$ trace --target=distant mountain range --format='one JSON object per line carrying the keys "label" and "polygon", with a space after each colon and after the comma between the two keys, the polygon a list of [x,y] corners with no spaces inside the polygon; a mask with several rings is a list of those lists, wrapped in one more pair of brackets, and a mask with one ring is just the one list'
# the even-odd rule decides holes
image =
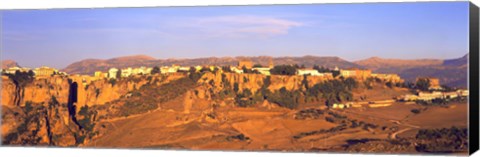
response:
{"label": "distant mountain range", "polygon": [[3,60],[2,63],[2,69],[5,69],[13,67],[19,67],[18,63],[12,60]]}
{"label": "distant mountain range", "polygon": [[[87,59],[73,63],[61,70],[71,74],[86,74],[91,75],[96,71],[106,71],[110,68],[114,67],[119,68],[147,66],[147,67],[160,66],[168,66],[175,64],[185,66],[208,65],[217,65],[221,66],[228,65],[237,65],[238,61],[246,59],[250,60],[256,64],[268,65],[271,60],[275,65],[286,64],[293,64],[304,65],[311,68],[314,64],[330,68],[338,67],[344,69],[353,68],[370,69],[376,73],[394,73],[398,74],[407,81],[413,81],[418,77],[436,77],[440,78],[441,83],[455,87],[467,87],[468,54],[460,58],[444,60],[434,59],[419,59],[413,60],[391,59],[387,59],[376,57],[368,58],[368,59],[350,62],[338,57],[324,57],[314,56],[292,57],[273,57],[267,56],[247,57],[243,56],[235,57],[213,57],[189,59],[157,59],[149,56],[143,55],[127,56],[109,59]],[[2,62],[2,68],[6,68],[19,65],[16,62],[8,60]]]}
{"label": "distant mountain range", "polygon": [[267,56],[251,57],[223,57],[219,58],[215,57],[188,59],[156,59],[152,57],[141,55],[134,56],[129,56],[104,60],[94,59],[89,59],[76,62],[66,67],[63,71],[73,74],[93,74],[96,70],[105,71],[113,67],[119,68],[147,66],[151,67],[156,66],[169,66],[173,64],[176,64],[184,66],[209,65],[216,65],[220,66],[231,65],[237,65],[238,61],[247,59],[257,64],[268,65],[271,60],[275,64],[294,64],[303,65],[310,67],[316,64],[323,66],[332,68],[336,66],[340,68],[361,68],[362,66],[349,62],[338,57],[318,57],[314,56],[294,57],[276,57],[276,58]]}
{"label": "distant mountain range", "polygon": [[354,63],[365,67],[379,73],[397,73],[403,78],[408,81],[414,81],[418,77],[435,77],[439,78],[442,84],[444,84],[455,87],[467,87],[467,78],[468,58],[468,54],[460,58],[445,60],[428,59],[410,60],[388,59],[384,59],[375,57],[364,60],[356,61]]}

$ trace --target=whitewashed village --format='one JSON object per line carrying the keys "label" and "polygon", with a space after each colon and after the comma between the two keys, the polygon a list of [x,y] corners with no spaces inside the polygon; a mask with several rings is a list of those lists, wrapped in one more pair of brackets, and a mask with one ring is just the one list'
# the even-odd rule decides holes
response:
{"label": "whitewashed village", "polygon": [[[240,74],[247,73],[246,71],[269,76],[275,65],[270,61],[268,66],[264,66],[256,64],[249,60],[240,60],[236,66],[217,66],[211,65],[183,66],[174,64],[170,66],[152,67],[140,66],[142,67],[111,68],[106,71],[95,71],[93,75],[83,75],[75,74],[71,75],[54,68],[43,66],[33,69],[22,67],[12,67],[7,69],[3,69],[1,73],[8,74],[14,74],[17,72],[30,72],[34,74],[35,79],[40,79],[55,76],[55,75],[66,76],[72,79],[77,80],[86,85],[93,81],[103,79],[113,80],[130,77],[135,77],[155,74],[170,75],[183,72],[187,72],[207,70],[219,73],[230,72]],[[412,104],[418,101],[431,101],[437,99],[445,100],[463,97],[467,97],[469,93],[467,89],[460,89],[444,91],[438,78],[428,77],[417,78],[416,82],[423,79],[429,81],[429,92],[420,91],[415,94],[408,94],[390,99],[377,101],[351,102],[336,103],[330,108],[337,109],[367,107],[375,108],[376,107],[386,107],[397,101],[408,102],[405,104]],[[328,72],[313,68],[299,67],[296,71],[295,75],[315,77],[320,77],[326,80],[337,79],[352,78],[358,81],[364,81],[368,79],[375,79],[394,84],[406,83],[398,74],[392,74],[372,73],[372,70],[355,68],[349,69],[340,69],[336,66]],[[335,77],[333,73],[338,73]]]}

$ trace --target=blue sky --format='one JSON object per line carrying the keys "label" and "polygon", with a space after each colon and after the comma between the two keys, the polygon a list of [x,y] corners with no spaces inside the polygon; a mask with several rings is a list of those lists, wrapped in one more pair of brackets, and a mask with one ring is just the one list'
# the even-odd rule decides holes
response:
{"label": "blue sky", "polygon": [[122,56],[144,54],[160,59],[173,58],[185,58],[237,56],[302,56],[306,55],[325,56],[337,56],[350,61],[368,58],[373,56],[404,59],[430,58],[445,59],[460,57],[468,53],[468,2],[429,2],[425,3],[390,3],[344,4],[289,5],[190,7],[126,8],[92,9],[17,10],[1,11],[2,19],[2,59],[13,59],[23,66],[32,67],[43,65],[62,68],[76,61],[91,58],[105,59]]}

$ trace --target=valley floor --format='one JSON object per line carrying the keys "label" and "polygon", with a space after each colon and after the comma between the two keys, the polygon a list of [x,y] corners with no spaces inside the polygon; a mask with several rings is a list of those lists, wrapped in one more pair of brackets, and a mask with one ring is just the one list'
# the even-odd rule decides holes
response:
{"label": "valley floor", "polygon": [[[198,111],[186,113],[169,109],[161,109],[136,116],[114,120],[108,120],[100,121],[97,126],[101,126],[104,133],[88,142],[82,147],[109,148],[146,148],[212,150],[280,151],[320,151],[333,152],[356,151],[350,146],[371,141],[383,142],[400,138],[404,139],[413,138],[419,129],[441,128],[454,126],[459,127],[466,127],[467,104],[453,104],[448,107],[426,107],[414,104],[395,103],[391,106],[379,108],[353,108],[341,110],[322,110],[323,112],[312,118],[299,119],[297,114],[302,110],[292,110],[281,108],[254,108],[222,107],[207,113]],[[345,121],[352,121],[375,125],[377,127],[356,127]],[[396,151],[395,150],[385,151],[395,153],[417,153],[412,147]],[[416,114],[412,113],[411,109],[423,109],[422,113]],[[326,117],[333,117],[335,122],[328,121]],[[346,118],[339,117],[335,118],[335,114],[346,116]],[[341,130],[343,123],[349,124]]]}

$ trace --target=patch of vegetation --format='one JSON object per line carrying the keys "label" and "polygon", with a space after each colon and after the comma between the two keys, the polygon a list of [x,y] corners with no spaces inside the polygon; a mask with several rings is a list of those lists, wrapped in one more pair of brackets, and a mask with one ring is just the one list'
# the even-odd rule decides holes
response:
{"label": "patch of vegetation", "polygon": [[189,75],[188,76],[192,81],[196,82],[200,79],[203,74],[203,72],[196,72],[196,69],[193,67],[191,67],[189,71]]}
{"label": "patch of vegetation", "polygon": [[444,98],[437,98],[430,100],[419,100],[415,101],[416,103],[417,104],[425,106],[445,106],[449,104],[449,103],[456,102],[465,102],[468,100],[464,97],[457,97],[452,99]]}
{"label": "patch of vegetation", "polygon": [[156,74],[160,74],[161,72],[160,68],[158,66],[154,66],[151,71],[151,72],[152,75]]}
{"label": "patch of vegetation", "polygon": [[390,82],[386,82],[386,86],[390,88],[393,88],[394,87],[394,83],[393,83],[389,81]]}
{"label": "patch of vegetation", "polygon": [[50,101],[48,102],[49,106],[49,109],[55,108],[59,103],[56,97],[52,95]]}
{"label": "patch of vegetation", "polygon": [[349,101],[353,100],[353,94],[351,93],[351,89],[356,88],[357,84],[355,80],[353,79],[347,79],[342,81],[340,80],[332,80],[316,84],[310,88],[306,91],[306,96],[308,100],[311,97],[315,100],[325,99],[325,105],[331,107],[334,103],[338,103],[344,101]]}
{"label": "patch of vegetation", "polygon": [[324,129],[308,132],[303,132],[297,135],[294,135],[293,138],[295,139],[299,139],[306,136],[309,136],[318,134],[333,133],[347,129],[347,126],[344,124],[340,124],[342,125],[339,125],[335,127],[328,129]]}
{"label": "patch of vegetation", "polygon": [[116,108],[115,107],[116,112],[107,113],[114,117],[120,116],[125,117],[136,114],[144,113],[158,108],[158,104],[166,102],[171,100],[186,93],[187,91],[192,89],[196,86],[196,82],[201,78],[202,74],[197,72],[194,73],[190,73],[188,77],[184,77],[159,86],[152,84],[145,85],[136,90],[132,91],[132,93],[136,93],[138,94],[133,94],[128,98],[121,98],[120,102],[124,103]]}
{"label": "patch of vegetation", "polygon": [[83,129],[88,132],[92,132],[95,125],[93,117],[96,116],[97,112],[96,110],[88,109],[90,108],[86,105],[82,107],[81,107],[79,111],[78,115],[83,117],[82,119],[78,120],[78,122],[82,129]]}
{"label": "patch of vegetation", "polygon": [[328,73],[328,72],[332,73],[333,77],[338,77],[336,76],[340,75],[340,72],[335,70],[332,70],[328,68],[326,68],[323,66],[314,65],[313,68],[314,69],[321,73]]}
{"label": "patch of vegetation", "polygon": [[[2,139],[2,144],[7,145],[17,144],[20,145],[36,145],[41,144],[42,137],[36,135],[40,129],[41,124],[42,125],[40,120],[46,114],[46,110],[44,106],[38,105],[33,106],[31,102],[27,102],[23,108],[25,115],[23,121],[20,121],[20,125],[16,128],[16,132],[13,132],[7,135],[6,135],[4,139]],[[34,128],[29,128],[33,126],[37,126]]]}
{"label": "patch of vegetation", "polygon": [[420,152],[441,153],[447,153],[463,151],[468,151],[468,137],[467,128],[463,128],[451,127],[452,128],[432,129],[425,129],[419,130],[416,136],[417,143],[416,150]]}
{"label": "patch of vegetation", "polygon": [[246,68],[245,66],[242,67],[243,73],[252,74],[260,74],[258,71]]}
{"label": "patch of vegetation", "polygon": [[312,119],[316,119],[320,118],[320,116],[324,114],[324,111],[319,109],[315,109],[311,108],[313,109],[306,109],[298,111],[295,115],[295,119],[299,120]]}
{"label": "patch of vegetation", "polygon": [[297,65],[277,65],[273,67],[270,71],[271,74],[274,75],[295,75],[297,70],[300,67]]}
{"label": "patch of vegetation", "polygon": [[267,93],[267,100],[275,103],[282,107],[285,107],[290,109],[294,109],[298,107],[299,101],[301,94],[301,93],[299,90],[289,91],[284,87],[281,88],[281,89],[273,93]]}
{"label": "patch of vegetation", "polygon": [[26,85],[30,83],[34,80],[34,74],[32,70],[27,71],[29,72],[23,72],[17,71],[13,74],[5,74],[7,73],[3,74],[7,76],[11,79],[12,79],[16,86],[23,88]]}
{"label": "patch of vegetation", "polygon": [[245,141],[250,140],[250,138],[245,136],[246,135],[240,134],[233,136],[228,136],[226,139],[229,141],[236,140]]}
{"label": "patch of vegetation", "polygon": [[259,68],[264,67],[262,65],[257,63],[258,64],[254,64],[253,67],[254,68]]}
{"label": "patch of vegetation", "polygon": [[416,81],[415,88],[420,90],[423,91],[428,91],[430,86],[430,80],[427,78],[420,78]]}
{"label": "patch of vegetation", "polygon": [[370,89],[374,89],[373,88],[372,84],[374,83],[374,79],[370,77],[371,78],[368,78],[363,82],[365,87],[370,90]]}
{"label": "patch of vegetation", "polygon": [[233,72],[230,68],[230,66],[222,66],[221,68],[223,72],[225,72],[229,73]]}
{"label": "patch of vegetation", "polygon": [[417,114],[421,113],[421,110],[419,109],[412,109],[411,112],[415,114]]}
{"label": "patch of vegetation", "polygon": [[96,98],[98,98],[98,97],[100,93],[100,89],[98,88],[96,88],[95,91]]}
{"label": "patch of vegetation", "polygon": [[108,80],[108,82],[112,85],[110,86],[114,86],[116,83],[116,79],[112,79],[114,78]]}

